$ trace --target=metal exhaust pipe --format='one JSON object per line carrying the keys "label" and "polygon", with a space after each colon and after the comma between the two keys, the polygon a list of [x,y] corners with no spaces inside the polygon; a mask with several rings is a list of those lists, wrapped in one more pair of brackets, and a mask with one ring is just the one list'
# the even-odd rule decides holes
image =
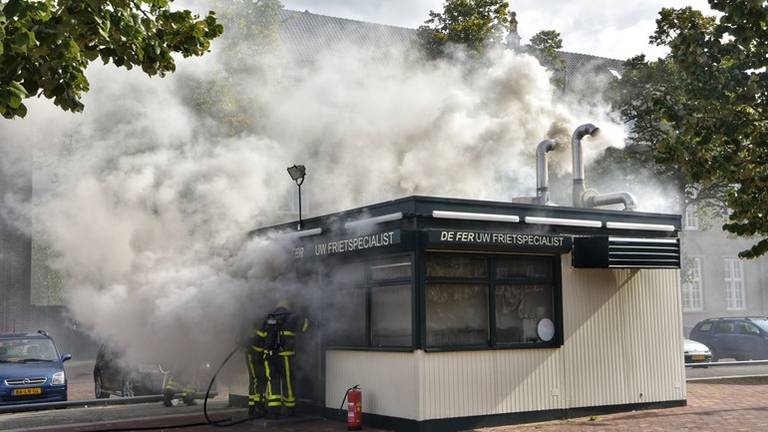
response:
{"label": "metal exhaust pipe", "polygon": [[583,151],[581,143],[581,139],[587,135],[595,137],[601,129],[592,124],[585,124],[578,127],[574,132],[571,139],[573,160],[573,189],[572,194],[574,207],[595,207],[616,204],[624,204],[624,210],[631,211],[635,210],[637,206],[637,201],[633,194],[626,192],[616,192],[604,194],[599,194],[596,190],[590,189],[586,189],[585,180],[585,170],[583,162]]}
{"label": "metal exhaust pipe", "polygon": [[546,153],[555,149],[558,144],[556,140],[550,139],[546,139],[537,145],[536,156],[536,170],[537,176],[536,203],[542,205],[549,205],[550,199],[547,156]]}
{"label": "metal exhaust pipe", "polygon": [[590,123],[579,126],[574,132],[571,139],[573,167],[573,185],[572,198],[574,207],[587,207],[583,199],[586,191],[584,182],[585,172],[583,161],[583,152],[581,142],[582,138],[588,135],[593,137],[599,133],[599,128]]}
{"label": "metal exhaust pipe", "polygon": [[626,211],[634,211],[637,206],[637,201],[633,194],[626,192],[615,192],[597,195],[588,197],[587,202],[587,207],[596,207],[615,204],[623,204]]}

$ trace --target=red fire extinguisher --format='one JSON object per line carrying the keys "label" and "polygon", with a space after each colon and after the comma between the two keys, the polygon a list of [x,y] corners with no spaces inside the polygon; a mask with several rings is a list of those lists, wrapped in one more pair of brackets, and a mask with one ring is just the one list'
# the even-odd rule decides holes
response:
{"label": "red fire extinguisher", "polygon": [[362,393],[359,388],[359,385],[355,385],[347,390],[345,397],[347,401],[347,428],[351,431],[362,430]]}

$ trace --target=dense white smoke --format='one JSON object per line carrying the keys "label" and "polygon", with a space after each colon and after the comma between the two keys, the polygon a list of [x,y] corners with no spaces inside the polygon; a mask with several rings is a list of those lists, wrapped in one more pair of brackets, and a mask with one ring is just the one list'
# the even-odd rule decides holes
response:
{"label": "dense white smoke", "polygon": [[[461,62],[425,62],[409,48],[393,48],[387,53],[367,47],[331,46],[309,63],[292,58],[288,49],[267,64],[226,77],[217,51],[201,59],[179,61],[177,74],[162,80],[108,66],[92,66],[87,73],[92,84],[82,114],[61,113],[46,100],[32,102],[28,119],[0,122],[5,152],[34,156],[34,199],[29,203],[10,192],[4,196],[4,214],[51,246],[50,266],[62,273],[66,290],[65,300],[74,317],[98,337],[124,347],[134,360],[166,359],[175,354],[196,355],[226,351],[249,320],[261,319],[274,288],[289,283],[279,275],[285,258],[277,246],[258,238],[249,240],[247,232],[256,227],[296,218],[288,208],[294,187],[284,168],[295,163],[307,164],[308,214],[318,214],[413,194],[426,194],[502,200],[535,193],[534,149],[540,140],[554,136],[567,144],[569,132],[581,123],[594,122],[603,130],[602,138],[586,145],[588,162],[609,145],[623,146],[624,127],[612,121],[602,105],[571,103],[550,87],[550,76],[532,57],[502,50],[491,53],[484,63],[468,67]],[[208,77],[219,77],[258,106],[247,109],[248,132],[233,134],[211,117],[191,108],[188,83]],[[554,157],[554,173],[568,172],[571,152],[565,144]]]}

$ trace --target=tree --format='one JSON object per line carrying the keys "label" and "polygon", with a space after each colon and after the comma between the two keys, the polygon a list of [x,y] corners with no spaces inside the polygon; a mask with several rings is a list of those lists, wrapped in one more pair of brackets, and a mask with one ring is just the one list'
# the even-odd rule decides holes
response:
{"label": "tree", "polygon": [[236,136],[246,132],[255,133],[268,103],[242,87],[244,75],[261,83],[267,83],[274,77],[273,68],[280,67],[266,59],[279,48],[279,27],[281,23],[281,13],[283,6],[279,0],[216,0],[212,5],[217,11],[220,22],[225,26],[226,32],[217,42],[217,61],[223,68],[203,76],[196,74],[182,76],[180,80],[184,89],[183,93],[185,100],[196,113],[211,118],[222,133],[228,136]]}
{"label": "tree", "polygon": [[544,67],[553,72],[552,83],[556,88],[564,89],[565,81],[563,74],[565,70],[565,63],[558,50],[562,49],[562,39],[560,33],[554,30],[543,30],[534,35],[531,39],[528,49],[531,54],[535,56]]}
{"label": "tree", "polygon": [[740,253],[741,257],[752,258],[768,253],[768,144],[768,74],[765,60],[768,56],[768,3],[755,1],[710,0],[710,7],[722,14],[719,18],[709,17],[689,7],[681,9],[662,9],[651,42],[669,48],[670,52],[664,59],[649,61],[642,57],[631,58],[618,85],[617,104],[626,120],[632,124],[635,138],[654,146],[657,162],[679,169],[686,183],[705,191],[716,191],[731,211],[724,229],[741,236],[758,236],[758,241],[748,250]]}
{"label": "tree", "polygon": [[0,114],[7,118],[24,117],[28,111],[22,99],[42,95],[64,110],[79,112],[84,108],[80,98],[90,89],[84,71],[89,64],[99,58],[104,62],[129,69],[138,65],[146,74],[163,76],[176,69],[172,53],[179,53],[185,57],[203,55],[209,48],[210,42],[224,31],[211,10],[203,19],[188,10],[170,10],[171,0],[0,0]]}
{"label": "tree", "polygon": [[230,71],[242,71],[250,73],[258,64],[268,52],[274,51],[279,44],[279,29],[281,22],[280,14],[283,9],[282,3],[278,0],[215,0],[213,6],[218,12],[221,21],[227,30],[217,43],[226,68]]}
{"label": "tree", "polygon": [[430,10],[429,17],[418,30],[419,39],[425,51],[430,58],[437,58],[446,54],[446,48],[451,45],[462,45],[472,54],[482,54],[491,46],[504,43],[508,32],[516,29],[517,23],[514,12],[510,12],[507,0],[446,0],[442,14]]}

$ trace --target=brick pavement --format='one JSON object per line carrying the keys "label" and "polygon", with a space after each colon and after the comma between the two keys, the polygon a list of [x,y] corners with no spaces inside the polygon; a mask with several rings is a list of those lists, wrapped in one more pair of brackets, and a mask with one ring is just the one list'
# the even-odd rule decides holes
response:
{"label": "brick pavement", "polygon": [[601,416],[591,420],[587,418],[513,426],[477,429],[484,432],[504,432],[591,431],[635,431],[639,432],[664,431],[720,431],[739,432],[768,431],[768,377],[689,382],[687,386],[688,396],[688,406],[656,410],[639,411]]}
{"label": "brick pavement", "polygon": [[[475,431],[489,432],[608,431],[636,431],[640,432],[663,431],[731,431],[735,432],[768,431],[768,377],[695,382],[688,383],[688,406],[675,408],[639,411],[600,416],[592,420],[586,418],[522,425],[480,429]],[[330,432],[347,430],[342,422],[315,419],[311,421],[266,422],[261,420],[226,429],[233,432],[238,431],[271,430],[290,432]],[[168,425],[202,421],[200,414],[190,413],[175,418],[159,417],[131,420],[115,420],[110,426],[114,427],[158,425]],[[86,431],[104,428],[103,423],[100,427],[79,427],[67,428],[60,426],[50,430]],[[223,429],[205,425],[188,430],[205,432]],[[245,413],[241,410],[231,414],[237,417]],[[371,428],[365,428],[370,432],[376,432]],[[228,414],[217,413],[216,417]]]}

